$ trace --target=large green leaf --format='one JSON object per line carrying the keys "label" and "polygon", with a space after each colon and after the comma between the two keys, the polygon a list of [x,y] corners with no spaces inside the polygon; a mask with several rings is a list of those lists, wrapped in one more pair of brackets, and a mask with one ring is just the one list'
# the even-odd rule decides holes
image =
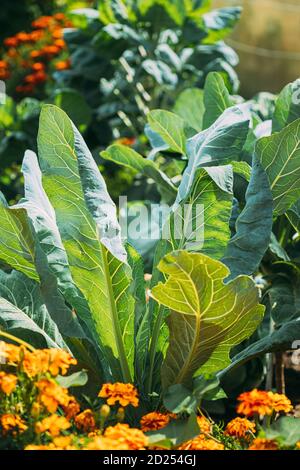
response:
{"label": "large green leaf", "polygon": [[26,210],[23,208],[18,208],[17,206],[9,207],[0,202],[0,222],[1,226],[0,237],[0,259],[12,267],[22,272],[32,279],[38,280],[39,278],[34,265],[35,253],[35,243],[33,234],[27,214]]}
{"label": "large green leaf", "polygon": [[43,108],[41,113],[38,140],[39,157],[43,178],[43,185],[56,214],[56,220],[67,255],[73,279],[88,303],[91,314],[90,318],[83,317],[95,339],[100,345],[107,363],[106,374],[120,380],[128,381],[132,380],[133,362],[133,344],[134,322],[133,313],[134,301],[129,291],[130,285],[130,270],[126,262],[126,252],[121,242],[115,207],[109,196],[103,179],[94,161],[81,136],[63,111],[53,106],[48,105]]}
{"label": "large green leaf", "polygon": [[259,305],[258,291],[250,277],[241,276],[225,285],[224,280],[229,275],[229,270],[225,265],[202,254],[192,254],[181,250],[167,255],[159,264],[159,269],[169,278],[165,284],[160,283],[152,289],[152,296],[160,303],[171,309],[168,321],[170,332],[169,348],[162,369],[162,380],[164,388],[176,383],[190,385],[194,375],[217,372],[227,366],[230,362],[229,354],[232,347],[240,343],[254,332],[263,317],[264,307]]}
{"label": "large green leaf", "polygon": [[203,129],[203,117],[205,109],[204,104],[203,95],[203,91],[198,88],[188,88],[181,93],[178,97],[175,103],[174,109],[174,113],[178,114],[189,126],[199,132]]}
{"label": "large green leaf", "polygon": [[244,146],[247,136],[249,124],[248,115],[238,107],[233,107],[226,110],[220,117],[211,127],[188,140],[187,145],[187,152],[189,159],[188,164],[184,172],[179,188],[176,202],[178,203],[183,200],[190,191],[194,180],[195,174],[198,168],[212,166],[229,164],[232,161],[237,160]]}
{"label": "large green leaf", "polygon": [[156,163],[143,157],[135,151],[127,146],[114,144],[109,147],[100,154],[105,159],[126,167],[128,167],[142,173],[147,177],[153,179],[157,184],[159,192],[163,195],[167,202],[172,202],[175,200],[177,192],[176,188],[169,179],[159,168]]}
{"label": "large green leaf", "polygon": [[272,120],[272,128],[273,132],[277,132],[283,129],[287,125],[299,118],[300,118],[300,79],[293,82],[286,85],[279,95],[276,101],[275,105],[275,109]]}
{"label": "large green leaf", "polygon": [[264,255],[268,248],[270,241],[272,227],[273,201],[267,176],[260,163],[254,157],[250,182],[246,192],[246,205],[237,219],[236,226],[236,232],[229,243],[223,261],[229,268],[231,273],[231,278],[241,274],[253,274],[258,267]]}
{"label": "large green leaf", "polygon": [[51,347],[68,349],[56,325],[49,314],[43,300],[38,283],[28,278],[23,274],[14,270],[10,274],[0,271],[0,324],[6,331],[16,335],[37,347]]}
{"label": "large green leaf", "polygon": [[168,145],[170,150],[181,154],[185,154],[186,150],[185,121],[181,117],[171,112],[157,109],[152,111],[148,115],[148,121],[150,126],[152,130],[158,133],[161,137]]}
{"label": "large green leaf", "polygon": [[290,222],[297,231],[300,232],[300,199],[294,204],[293,204],[287,212],[287,216]]}
{"label": "large green leaf", "polygon": [[67,257],[60,236],[56,223],[54,210],[49,201],[42,185],[42,177],[36,154],[30,151],[26,151],[24,158],[22,168],[25,186],[25,199],[20,201],[19,206],[25,208],[29,219],[34,229],[35,243],[35,266],[40,279],[40,286],[43,297],[48,310],[52,318],[56,323],[62,334],[73,337],[84,337],[85,335],[82,330],[70,307],[67,306],[63,294],[66,294],[66,300],[77,310],[84,311],[84,299],[74,285],[69,269]]}
{"label": "large green leaf", "polygon": [[284,416],[277,420],[269,427],[265,429],[265,434],[268,439],[277,439],[280,443],[282,445],[290,447],[295,445],[300,439],[300,424],[299,419],[295,419],[295,417],[291,416]]}
{"label": "large green leaf", "polygon": [[173,251],[180,249],[185,249],[189,251],[200,251],[214,258],[219,259],[224,255],[230,236],[229,220],[231,216],[233,195],[232,192],[233,176],[232,167],[229,165],[217,167],[199,168],[195,174],[194,182],[190,192],[186,198],[175,208],[170,217],[169,223],[170,227],[170,239]]}
{"label": "large green leaf", "polygon": [[230,97],[230,95],[223,78],[221,74],[217,72],[210,72],[207,77],[205,82],[204,91],[204,103],[205,107],[204,120],[204,129],[210,127],[222,114],[225,110],[233,105],[233,101]]}
{"label": "large green leaf", "polygon": [[281,132],[273,134],[272,136],[263,138],[258,141],[256,147],[256,153],[268,176],[273,197],[274,203],[274,214],[279,215],[284,213],[300,198],[300,118],[283,129]]}

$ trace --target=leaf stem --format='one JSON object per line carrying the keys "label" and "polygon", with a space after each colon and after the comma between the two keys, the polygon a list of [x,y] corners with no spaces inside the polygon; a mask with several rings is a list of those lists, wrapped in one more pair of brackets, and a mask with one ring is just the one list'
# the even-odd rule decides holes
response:
{"label": "leaf stem", "polygon": [[35,349],[34,347],[30,345],[26,342],[16,337],[15,336],[5,332],[1,331],[0,332],[0,336],[5,337],[23,346],[24,346],[31,351],[35,351]]}

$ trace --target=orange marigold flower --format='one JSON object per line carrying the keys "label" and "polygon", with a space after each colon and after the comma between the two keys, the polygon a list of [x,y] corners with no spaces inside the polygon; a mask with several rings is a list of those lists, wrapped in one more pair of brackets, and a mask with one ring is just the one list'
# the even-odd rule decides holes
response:
{"label": "orange marigold flower", "polygon": [[21,43],[25,43],[30,41],[31,39],[30,34],[28,34],[25,32],[20,32],[16,35],[16,39]]}
{"label": "orange marigold flower", "polygon": [[20,347],[13,344],[7,343],[3,341],[0,341],[0,360],[2,363],[6,363],[10,365],[17,365],[19,362],[21,354],[21,351],[25,349]]}
{"label": "orange marigold flower", "polygon": [[50,416],[43,419],[43,420],[36,423],[35,428],[36,433],[39,434],[47,432],[52,436],[54,437],[59,435],[62,430],[64,430],[68,429],[71,425],[68,420],[64,417],[54,414]]}
{"label": "orange marigold flower", "polygon": [[242,439],[248,438],[251,432],[253,435],[255,432],[255,423],[252,422],[245,418],[241,418],[237,417],[229,422],[226,427],[225,430],[225,434],[231,436],[236,437]]}
{"label": "orange marigold flower", "polygon": [[270,396],[268,392],[264,391],[260,391],[256,389],[251,390],[253,391],[241,393],[237,400],[241,402],[240,403],[237,408],[237,413],[250,417],[256,414],[263,416],[272,414],[272,401]]}
{"label": "orange marigold flower", "polygon": [[69,420],[73,419],[74,417],[80,413],[80,406],[75,397],[71,396],[67,405],[62,407],[66,418]]}
{"label": "orange marigold flower", "polygon": [[4,40],[4,45],[7,47],[12,47],[14,48],[18,46],[19,42],[17,38],[15,37],[9,37],[5,39]]}
{"label": "orange marigold flower", "polygon": [[142,417],[140,422],[142,431],[145,432],[156,430],[160,429],[164,427],[168,424],[170,420],[170,416],[169,415],[165,413],[155,412],[150,412]]}
{"label": "orange marigold flower", "polygon": [[30,57],[34,59],[42,57],[43,53],[42,50],[32,50],[30,53]]}
{"label": "orange marigold flower", "polygon": [[60,387],[55,381],[47,379],[42,379],[35,384],[39,391],[38,400],[40,403],[44,405],[47,410],[51,413],[56,412],[58,406],[68,406],[70,399],[67,389]]}
{"label": "orange marigold flower", "polygon": [[31,23],[32,27],[38,29],[42,29],[47,28],[50,24],[52,20],[52,17],[50,16],[42,16],[40,17]]}
{"label": "orange marigold flower", "polygon": [[60,28],[56,28],[52,31],[52,35],[53,39],[61,39],[63,36],[63,30]]}
{"label": "orange marigold flower", "polygon": [[104,437],[108,438],[114,441],[119,444],[128,446],[128,450],[141,450],[145,448],[148,444],[148,438],[141,430],[134,428],[130,428],[128,424],[118,423],[117,425],[108,427],[104,433]]}
{"label": "orange marigold flower", "polygon": [[262,438],[256,438],[248,449],[249,450],[278,450],[278,444],[274,440]]}
{"label": "orange marigold flower", "polygon": [[34,74],[30,74],[24,77],[24,82],[27,83],[34,84],[36,83],[36,79]]}
{"label": "orange marigold flower", "polygon": [[32,69],[35,71],[43,71],[45,68],[45,64],[41,62],[37,62],[32,65]]}
{"label": "orange marigold flower", "polygon": [[60,51],[60,50],[61,49],[54,45],[46,45],[48,46],[44,46],[41,51],[42,55],[53,56],[57,55]]}
{"label": "orange marigold flower", "polygon": [[0,79],[6,80],[7,79],[10,77],[10,72],[8,70],[0,69]]}
{"label": "orange marigold flower", "polygon": [[29,34],[31,42],[36,42],[40,40],[44,35],[44,31],[42,30],[36,30],[29,33]]}
{"label": "orange marigold flower", "polygon": [[70,60],[66,60],[64,61],[59,61],[55,63],[55,66],[56,70],[66,70],[70,68],[71,64]]}
{"label": "orange marigold flower", "polygon": [[203,433],[207,433],[207,434],[211,433],[212,429],[212,423],[204,416],[197,416],[197,422],[199,426],[201,432]]}
{"label": "orange marigold flower", "polygon": [[[24,355],[23,366],[24,370],[29,377],[33,377],[39,374],[49,372],[54,376],[56,376],[60,373],[65,376],[71,364],[72,365],[76,365],[77,361],[66,351],[54,348],[50,349],[35,350],[34,352],[28,352]],[[38,72],[30,76],[34,77],[33,82],[36,83],[43,80],[45,75],[43,72]]]}
{"label": "orange marigold flower", "polygon": [[39,445],[29,444],[31,445],[27,445],[24,450],[27,451],[42,451],[55,450],[54,446],[50,444],[49,446],[47,445]]}
{"label": "orange marigold flower", "polygon": [[3,435],[10,433],[15,436],[16,435],[20,433],[23,433],[27,428],[24,421],[17,415],[8,413],[9,414],[3,414],[0,418],[0,429],[1,427]]}
{"label": "orange marigold flower", "polygon": [[124,442],[121,443],[112,439],[101,436],[95,436],[92,441],[87,444],[85,448],[87,450],[130,450],[130,447]]}
{"label": "orange marigold flower", "polygon": [[16,376],[12,374],[8,374],[2,371],[0,373],[0,389],[4,394],[9,395],[15,390],[17,382],[17,376]]}
{"label": "orange marigold flower", "polygon": [[182,444],[179,448],[179,450],[224,450],[224,445],[215,441],[216,440],[210,439],[206,439],[204,435],[200,433],[200,435],[191,440],[188,441]]}
{"label": "orange marigold flower", "polygon": [[73,437],[74,436],[71,435],[67,436],[62,436],[54,437],[53,440],[53,445],[55,446],[56,450],[76,450],[76,447],[72,445]]}
{"label": "orange marigold flower", "polygon": [[62,49],[66,47],[66,44],[64,40],[62,39],[57,39],[54,41],[54,45],[59,48]]}
{"label": "orange marigold flower", "polygon": [[139,402],[137,389],[131,384],[126,384],[117,382],[113,384],[109,383],[103,385],[98,395],[98,396],[102,398],[106,398],[109,405],[113,405],[118,402],[122,406],[132,405],[137,408]]}
{"label": "orange marigold flower", "polygon": [[271,392],[269,392],[269,395],[271,399],[271,405],[274,411],[278,412],[282,412],[289,413],[292,409],[293,407],[290,400],[284,394],[280,394]]}
{"label": "orange marigold flower", "polygon": [[296,448],[299,449],[300,449],[300,442],[299,440],[296,444]]}
{"label": "orange marigold flower", "polygon": [[136,138],[134,137],[122,137],[124,138],[117,139],[116,143],[127,146],[131,146],[135,144],[136,140]]}
{"label": "orange marigold flower", "polygon": [[7,62],[7,61],[4,60],[0,60],[0,70],[1,68],[3,69],[7,69],[9,66]]}
{"label": "orange marigold flower", "polygon": [[53,18],[56,19],[58,21],[64,21],[66,18],[65,14],[60,12],[55,14],[54,13]]}
{"label": "orange marigold flower", "polygon": [[85,432],[91,432],[95,430],[96,428],[96,424],[94,414],[91,409],[86,409],[81,413],[76,416],[74,421],[77,428],[82,431]]}

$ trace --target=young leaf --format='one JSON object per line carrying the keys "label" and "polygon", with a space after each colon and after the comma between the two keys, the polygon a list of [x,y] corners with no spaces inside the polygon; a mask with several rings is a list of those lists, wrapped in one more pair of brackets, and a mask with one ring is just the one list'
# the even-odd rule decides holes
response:
{"label": "young leaf", "polygon": [[152,289],[152,297],[171,310],[168,322],[170,333],[169,347],[161,372],[164,390],[175,383],[183,384],[187,386],[191,385],[193,376],[201,374],[211,374],[220,370],[230,363],[229,355],[231,348],[250,336],[255,330],[263,318],[264,306],[258,304],[258,292],[251,278],[242,275],[225,285],[224,280],[229,275],[229,270],[225,265],[202,254],[179,251],[166,255],[159,264],[159,268],[168,278],[166,284],[160,283]]}
{"label": "young leaf", "polygon": [[269,181],[273,197],[274,205],[274,211],[275,215],[280,215],[286,212],[300,197],[300,118],[289,125],[280,132],[268,137],[263,138],[258,141],[256,147],[256,153],[268,176]]}
{"label": "young leaf", "polygon": [[126,253],[120,239],[119,228],[115,212],[115,207],[109,196],[103,179],[100,174],[93,158],[80,135],[64,112],[53,106],[44,106],[41,113],[38,141],[40,163],[43,176],[43,185],[56,214],[56,220],[67,255],[72,276],[78,288],[84,296],[89,306],[91,314],[90,318],[82,318],[87,324],[95,340],[100,346],[108,365],[106,372],[111,373],[116,380],[131,381],[133,368],[133,305],[134,301],[129,291],[130,283],[130,269],[125,263]]}
{"label": "young leaf", "polygon": [[186,154],[186,148],[185,123],[181,117],[171,112],[157,109],[152,111],[148,114],[148,121],[150,126],[153,131],[157,132],[168,145],[170,150],[182,154]]}
{"label": "young leaf", "polygon": [[204,104],[203,95],[203,91],[198,88],[188,88],[181,93],[176,100],[175,105],[173,111],[183,119],[190,127],[198,132],[203,131],[203,118],[205,109]]}
{"label": "young leaf", "polygon": [[224,165],[238,159],[246,140],[248,131],[249,124],[248,115],[238,107],[233,107],[226,110],[220,117],[211,127],[188,140],[187,145],[187,154],[189,158],[188,164],[184,172],[181,183],[179,187],[176,202],[179,203],[187,196],[192,186],[197,169],[201,167]]}
{"label": "young leaf", "polygon": [[225,110],[233,105],[233,101],[230,97],[230,95],[223,78],[221,74],[217,72],[210,72],[207,77],[205,82],[204,91],[204,99],[205,111],[203,120],[204,124],[204,129],[209,127],[220,117]]}
{"label": "young leaf", "polygon": [[165,198],[167,202],[174,202],[177,193],[177,189],[170,180],[158,167],[156,163],[143,157],[134,150],[123,145],[119,145],[115,144],[108,147],[105,151],[101,152],[101,157],[105,159],[113,162],[133,169],[143,174],[147,177],[153,179],[157,184],[158,190]]}
{"label": "young leaf", "polygon": [[276,101],[275,105],[275,109],[272,120],[272,129],[274,133],[280,131],[289,124],[299,118],[300,118],[300,79],[298,79],[292,83],[287,84],[279,95]]}

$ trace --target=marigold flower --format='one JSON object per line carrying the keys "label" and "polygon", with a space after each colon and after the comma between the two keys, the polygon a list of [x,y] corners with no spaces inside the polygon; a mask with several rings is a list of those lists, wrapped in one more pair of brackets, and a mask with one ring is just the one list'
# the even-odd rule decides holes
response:
{"label": "marigold flower", "polygon": [[59,405],[64,406],[68,406],[70,399],[67,389],[65,389],[56,384],[53,380],[45,379],[41,379],[40,381],[36,382],[35,386],[39,389],[38,401],[44,405],[47,410],[51,413],[55,413]]}
{"label": "marigold flower", "polygon": [[36,423],[35,428],[36,433],[39,434],[47,432],[52,436],[54,437],[59,435],[62,430],[64,430],[68,429],[71,425],[69,421],[64,417],[63,416],[59,416],[56,414],[54,414],[50,416],[43,419],[43,420]]}
{"label": "marigold flower", "polygon": [[14,57],[18,56],[18,52],[17,49],[13,48],[9,48],[7,52],[7,56],[9,56],[11,58],[16,58]]}
{"label": "marigold flower", "polygon": [[76,416],[74,421],[77,428],[82,431],[86,433],[87,432],[91,432],[95,430],[96,428],[96,424],[94,414],[91,409],[86,409],[81,413]]}
{"label": "marigold flower", "polygon": [[225,430],[225,434],[231,436],[236,437],[240,439],[243,439],[248,438],[250,433],[254,434],[255,432],[255,423],[252,422],[245,418],[241,418],[237,417],[229,422],[226,427]]}
{"label": "marigold flower", "polygon": [[50,24],[52,20],[52,17],[50,16],[42,16],[40,17],[31,23],[32,27],[38,29],[42,29],[47,28]]}
{"label": "marigold flower", "polygon": [[33,69],[31,70],[38,71],[43,71],[45,68],[45,64],[41,62],[37,62],[33,64],[31,68]]}
{"label": "marigold flower", "polygon": [[66,418],[69,420],[73,419],[77,415],[80,413],[80,406],[75,397],[71,396],[67,405],[62,407]]}
{"label": "marigold flower", "polygon": [[54,13],[53,18],[59,21],[64,21],[66,18],[65,14],[60,12],[55,14]]}
{"label": "marigold flower", "polygon": [[117,139],[116,143],[127,146],[131,146],[135,144],[136,140],[136,138],[134,137],[122,137],[124,138]]}
{"label": "marigold flower", "polygon": [[278,450],[278,445],[275,440],[270,439],[260,438],[256,438],[248,449],[249,450]]}
{"label": "marigold flower", "polygon": [[292,409],[293,407],[290,400],[284,394],[280,394],[271,392],[269,392],[269,395],[271,399],[271,405],[274,411],[278,412],[282,412],[289,413]]}
{"label": "marigold flower", "polygon": [[60,51],[60,50],[57,46],[53,45],[45,45],[41,50],[41,54],[44,55],[53,56],[57,55]]}
{"label": "marigold flower", "polygon": [[10,433],[14,436],[25,431],[26,431],[27,427],[25,423],[18,415],[8,413],[1,416],[0,417],[0,429],[1,427],[3,435]]}
{"label": "marigold flower", "polygon": [[54,41],[54,45],[59,48],[62,49],[66,47],[66,44],[64,40],[62,39],[57,39]]}
{"label": "marigold flower", "polygon": [[299,449],[300,449],[300,442],[299,440],[296,444],[296,448]]}
{"label": "marigold flower", "polygon": [[42,451],[55,450],[55,449],[54,445],[39,445],[29,444],[31,445],[27,445],[24,450],[27,451]]}
{"label": "marigold flower", "polygon": [[95,436],[92,441],[87,444],[85,448],[87,450],[130,450],[130,447],[124,442],[121,443],[112,439],[106,437],[100,436]]}
{"label": "marigold flower", "polygon": [[9,395],[15,390],[18,379],[16,375],[6,373],[2,371],[0,373],[0,389],[4,394]]}
{"label": "marigold flower", "polygon": [[[65,375],[71,365],[77,364],[77,361],[66,351],[53,348],[48,349],[36,350],[33,352],[26,352],[23,362],[23,366],[24,370],[29,377],[33,377],[39,374],[49,372],[54,376],[57,376],[60,372],[60,374]],[[39,79],[39,74],[44,72],[38,72],[31,75],[36,78],[34,78],[35,82]]]}
{"label": "marigold flower", "polygon": [[2,363],[6,363],[10,365],[16,365],[18,364],[20,359],[20,355],[22,348],[18,346],[8,343],[1,341],[0,342],[0,359]]}
{"label": "marigold flower", "polygon": [[56,70],[66,70],[70,68],[71,64],[70,60],[66,60],[64,61],[59,61],[55,63],[55,66]]}
{"label": "marigold flower", "polygon": [[109,405],[113,405],[118,402],[123,407],[131,404],[135,407],[137,407],[139,403],[138,394],[137,389],[131,384],[126,384],[117,382],[113,384],[109,383],[103,385],[98,395],[98,396],[102,398],[106,398]]}
{"label": "marigold flower", "polygon": [[199,426],[201,432],[204,433],[208,434],[211,433],[212,429],[212,425],[210,421],[204,416],[197,416],[197,422]]}
{"label": "marigold flower", "polygon": [[17,38],[15,37],[9,37],[5,39],[4,40],[4,45],[7,47],[13,47],[13,48],[17,47],[19,43]]}
{"label": "marigold flower", "polygon": [[8,61],[2,60],[0,60],[0,69],[7,69],[9,66],[7,62]]}
{"label": "marigold flower", "polygon": [[260,391],[256,389],[251,390],[253,391],[243,393],[238,397],[238,401],[241,401],[237,408],[237,413],[250,417],[256,414],[263,416],[272,414],[272,400],[268,392],[264,391]]}
{"label": "marigold flower", "polygon": [[10,72],[8,70],[0,69],[0,79],[6,80],[7,79],[10,77]]}
{"label": "marigold flower", "polygon": [[52,35],[53,39],[61,39],[63,36],[63,32],[61,28],[56,28],[52,31]]}
{"label": "marigold flower", "polygon": [[219,443],[212,439],[208,439],[202,434],[200,434],[200,435],[191,440],[188,441],[182,444],[178,449],[181,450],[224,450],[224,445],[220,443]]}
{"label": "marigold flower", "polygon": [[34,59],[42,57],[43,53],[42,50],[32,50],[30,53],[30,57]]}
{"label": "marigold flower", "polygon": [[72,445],[73,437],[74,436],[71,435],[67,436],[62,436],[54,437],[53,440],[53,445],[55,446],[56,450],[76,450],[76,447]]}
{"label": "marigold flower", "polygon": [[21,43],[25,43],[30,41],[31,39],[30,34],[29,34],[25,32],[20,32],[16,35],[16,39]]}
{"label": "marigold flower", "polygon": [[168,424],[170,420],[170,416],[169,415],[165,413],[156,412],[152,412],[147,414],[142,417],[140,422],[142,431],[145,432],[156,430],[160,429],[164,427]]}
{"label": "marigold flower", "polygon": [[104,437],[108,438],[115,442],[119,445],[127,445],[129,450],[140,450],[144,449],[148,444],[148,439],[142,431],[138,429],[134,428],[130,428],[128,424],[118,423],[117,425],[108,427],[104,433]]}

